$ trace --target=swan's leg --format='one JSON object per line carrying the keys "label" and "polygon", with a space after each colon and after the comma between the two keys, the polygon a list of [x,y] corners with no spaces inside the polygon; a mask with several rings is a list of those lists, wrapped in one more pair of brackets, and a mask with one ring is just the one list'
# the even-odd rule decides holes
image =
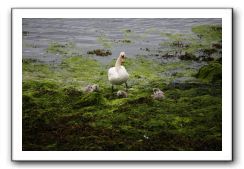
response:
{"label": "swan's leg", "polygon": [[128,85],[126,81],[125,83],[126,91],[128,89]]}
{"label": "swan's leg", "polygon": [[114,90],[114,86],[112,84],[112,94]]}

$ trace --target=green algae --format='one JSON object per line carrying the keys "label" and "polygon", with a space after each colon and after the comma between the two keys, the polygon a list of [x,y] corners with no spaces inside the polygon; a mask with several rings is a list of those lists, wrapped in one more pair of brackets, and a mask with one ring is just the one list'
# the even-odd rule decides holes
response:
{"label": "green algae", "polygon": [[220,54],[222,50],[222,26],[220,25],[198,25],[192,27],[192,33],[188,34],[184,34],[174,33],[176,34],[162,32],[160,36],[166,37],[168,40],[164,42],[160,43],[160,45],[168,48],[166,52],[165,56],[168,56],[168,53],[173,53],[173,55],[179,55],[180,60],[194,60],[213,61],[217,56],[217,58],[221,57]]}
{"label": "green algae", "polygon": [[108,38],[105,34],[100,35],[97,39],[97,42],[103,46],[104,48],[108,48],[109,49],[113,47],[113,45],[112,40]]}
{"label": "green algae", "polygon": [[[182,67],[182,69],[187,68],[188,62],[184,62],[167,64],[160,64],[142,57],[127,60],[125,66],[130,74],[129,85],[128,98],[117,98],[111,91],[109,84],[107,80],[106,71],[110,64],[106,66],[100,65],[97,61],[80,56],[64,59],[58,67],[54,68],[48,65],[34,61],[23,61],[23,150],[221,150],[221,97],[211,92],[216,88],[211,88],[206,84],[205,88],[197,84],[184,88],[171,85],[172,77],[164,76],[163,72]],[[152,87],[157,87],[161,89],[165,92],[166,98],[160,101],[151,99]],[[82,90],[84,86],[90,83],[100,84],[100,92],[86,93]],[[186,76],[192,76],[194,72],[191,73]],[[118,86],[117,89],[124,87]]]}
{"label": "green algae", "polygon": [[46,52],[48,53],[63,55],[68,55],[77,54],[77,51],[76,51],[74,43],[70,42],[66,43],[64,43],[53,42],[49,44],[47,49]]}
{"label": "green algae", "polygon": [[196,75],[196,77],[204,80],[210,82],[221,82],[222,80],[222,65],[220,63],[216,62],[213,62],[207,65],[202,67]]}
{"label": "green algae", "polygon": [[132,37],[136,34],[134,33],[129,29],[124,29],[126,30],[122,30],[123,36],[123,38],[121,39],[112,39],[107,36],[108,35],[103,34],[101,35],[97,38],[97,42],[105,49],[110,49],[114,47],[114,46],[123,45],[127,45],[132,43],[133,41],[131,40],[135,38],[136,37]]}
{"label": "green algae", "polygon": [[220,25],[199,25],[192,27],[192,32],[193,32],[200,38],[205,40],[205,42],[211,42],[215,41],[216,42],[220,42],[222,39],[222,26]]}

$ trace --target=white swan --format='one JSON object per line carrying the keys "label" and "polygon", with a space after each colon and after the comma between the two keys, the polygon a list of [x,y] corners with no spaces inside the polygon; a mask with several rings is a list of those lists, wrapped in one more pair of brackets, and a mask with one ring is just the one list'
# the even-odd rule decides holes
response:
{"label": "white swan", "polygon": [[127,83],[127,81],[129,77],[129,75],[126,70],[124,66],[121,65],[124,63],[125,59],[125,52],[121,52],[115,64],[115,67],[113,67],[109,68],[108,73],[108,79],[109,81],[112,85],[112,91],[113,89],[113,85],[119,85],[125,83],[127,89],[127,86],[128,88],[126,81]]}

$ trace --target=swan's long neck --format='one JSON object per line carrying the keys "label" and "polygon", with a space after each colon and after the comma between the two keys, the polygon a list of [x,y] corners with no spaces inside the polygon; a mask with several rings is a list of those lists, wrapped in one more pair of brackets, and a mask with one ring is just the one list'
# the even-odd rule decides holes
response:
{"label": "swan's long neck", "polygon": [[115,67],[118,68],[121,66],[121,60],[119,56],[115,64]]}

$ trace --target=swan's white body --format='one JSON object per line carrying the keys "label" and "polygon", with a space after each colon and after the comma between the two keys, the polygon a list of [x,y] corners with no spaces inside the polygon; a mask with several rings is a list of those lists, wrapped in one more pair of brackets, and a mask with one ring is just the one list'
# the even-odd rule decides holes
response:
{"label": "swan's white body", "polygon": [[119,85],[124,83],[128,80],[129,76],[129,75],[124,66],[120,65],[124,62],[125,57],[125,53],[123,52],[121,52],[119,57],[118,58],[116,62],[115,67],[111,67],[108,71],[108,79],[112,85]]}
{"label": "swan's white body", "polygon": [[126,70],[124,66],[119,66],[121,67],[111,67],[108,72],[108,78],[111,84],[115,85],[119,85],[124,83],[128,80],[129,76],[129,75]]}

